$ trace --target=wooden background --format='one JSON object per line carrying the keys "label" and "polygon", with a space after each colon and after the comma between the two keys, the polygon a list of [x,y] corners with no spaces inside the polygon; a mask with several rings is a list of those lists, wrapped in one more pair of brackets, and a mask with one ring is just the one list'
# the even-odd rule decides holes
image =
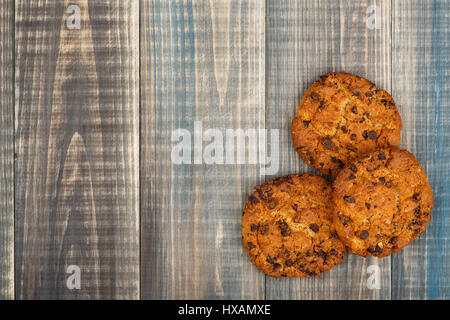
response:
{"label": "wooden background", "polygon": [[[445,0],[364,1],[292,0],[94,0],[0,0],[0,299],[389,299],[450,299],[449,249],[450,205],[450,49],[450,3]],[[392,93],[403,119],[402,146],[414,153],[425,169],[435,195],[433,218],[426,232],[403,251],[383,259],[357,257],[351,254],[332,271],[312,279],[274,279],[263,275],[251,263],[242,246],[240,224],[245,197],[256,185],[271,177],[296,172],[315,172],[300,160],[290,142],[290,122],[307,87],[322,73],[340,70],[364,76]],[[177,165],[171,162],[172,132],[180,127],[194,133],[194,121],[202,121],[203,129],[278,129],[280,158],[280,168],[274,176],[262,176],[259,164]],[[81,269],[81,290],[68,290],[66,267],[77,264]],[[75,3],[81,10],[81,30],[67,29],[67,8]],[[379,266],[381,289],[368,289],[367,282],[371,265]],[[366,21],[372,14],[375,5],[380,28],[367,28]]]}

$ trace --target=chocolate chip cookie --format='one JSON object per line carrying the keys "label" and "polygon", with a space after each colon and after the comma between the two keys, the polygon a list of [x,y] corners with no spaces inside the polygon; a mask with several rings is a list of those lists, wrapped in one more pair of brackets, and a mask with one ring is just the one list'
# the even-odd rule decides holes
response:
{"label": "chocolate chip cookie", "polygon": [[333,219],[338,235],[351,252],[365,257],[370,255],[380,257],[388,256],[393,252],[397,252],[417,238],[426,228],[431,218],[430,212],[433,207],[433,193],[423,169],[420,164],[412,154],[405,150],[400,150],[394,146],[377,150],[347,165],[339,174],[333,184],[333,200],[335,207]]}
{"label": "chocolate chip cookie", "polygon": [[274,277],[307,277],[316,276],[329,270],[341,262],[345,255],[346,248],[339,239],[332,223],[332,214],[331,197],[332,191],[331,184],[323,178],[312,174],[304,174],[302,175],[289,175],[269,181],[255,188],[253,194],[248,197],[243,214],[242,236],[245,248],[251,258],[252,263],[265,273]]}
{"label": "chocolate chip cookie", "polygon": [[387,91],[377,88],[373,83],[363,78],[345,72],[325,74],[310,87],[302,99],[296,116],[293,120],[291,130],[293,142],[297,152],[306,163],[323,173],[335,177],[345,164],[360,155],[385,146],[398,146],[402,124],[401,119],[393,99]]}

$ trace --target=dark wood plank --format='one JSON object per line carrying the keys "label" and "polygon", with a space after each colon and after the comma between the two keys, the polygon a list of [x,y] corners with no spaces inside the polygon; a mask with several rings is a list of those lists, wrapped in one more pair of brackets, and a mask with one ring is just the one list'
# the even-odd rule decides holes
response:
{"label": "dark wood plank", "polygon": [[13,177],[14,169],[14,1],[0,1],[0,42],[1,46],[0,57],[0,63],[1,67],[0,72],[0,300],[13,299],[14,295],[14,202],[14,181]]}
{"label": "dark wood plank", "polygon": [[[105,1],[69,0],[26,1],[18,0],[16,4],[16,150],[18,158],[15,172],[16,194],[15,244],[16,299],[74,298],[91,299],[139,298],[139,182],[138,178],[139,158],[139,101],[138,52],[139,48],[138,3],[134,1]],[[72,264],[81,269],[81,288],[70,290],[66,283],[70,275],[66,273]],[[66,13],[70,4],[80,7],[81,30],[67,28],[67,20],[74,12]]]}
{"label": "dark wood plank", "polygon": [[450,3],[444,0],[434,1],[415,1],[393,1],[392,84],[393,93],[402,110],[403,126],[402,146],[413,152],[424,168],[434,193],[434,207],[430,224],[425,232],[409,246],[393,257],[392,284],[393,299],[450,299],[450,256],[449,252],[450,208],[450,152],[449,148],[450,138],[450,73],[449,69],[450,59],[450,41],[449,20]]}
{"label": "dark wood plank", "polygon": [[142,297],[156,299],[204,299],[231,298],[264,299],[264,276],[252,266],[241,242],[241,216],[245,197],[261,179],[258,165],[248,164],[205,164],[200,155],[200,164],[176,164],[171,161],[171,154],[177,140],[172,143],[172,133],[178,128],[187,129],[194,138],[194,121],[202,121],[203,130],[215,128],[225,135],[225,129],[264,129],[264,55],[265,1],[166,1],[142,1],[141,16],[141,213],[142,242],[141,261]]}
{"label": "dark wood plank", "polygon": [[[267,51],[266,56],[267,62],[266,73],[267,77],[266,122],[267,128],[281,128],[280,150],[281,154],[281,167],[279,175],[297,172],[314,172],[297,156],[291,142],[290,125],[302,97],[307,88],[322,74],[333,71],[344,71],[362,76],[374,82],[379,86],[387,90],[391,89],[390,48],[390,1],[332,1],[324,0],[318,1],[268,0]],[[280,279],[266,278],[266,298],[271,299],[390,299],[390,258],[379,259],[373,258],[365,258],[349,254],[347,258],[338,266],[328,273],[312,279]],[[370,5],[378,5],[381,15],[381,29],[370,29],[365,25],[369,15],[366,11]],[[367,285],[368,278],[373,272],[374,268],[379,268],[381,289],[369,289]]]}

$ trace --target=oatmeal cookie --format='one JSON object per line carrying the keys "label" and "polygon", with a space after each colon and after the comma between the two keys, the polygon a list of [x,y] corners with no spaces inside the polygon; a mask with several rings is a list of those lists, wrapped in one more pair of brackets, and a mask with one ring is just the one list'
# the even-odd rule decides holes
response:
{"label": "oatmeal cookie", "polygon": [[384,90],[376,88],[374,84],[363,78],[343,72],[326,74],[320,77],[307,91],[301,101],[296,116],[293,120],[291,130],[293,142],[297,152],[306,163],[323,173],[335,177],[345,164],[358,156],[385,146],[397,146],[400,140],[401,120],[394,101],[390,94]]}
{"label": "oatmeal cookie", "polygon": [[370,255],[380,257],[384,257],[400,250],[419,236],[426,228],[431,218],[431,211],[433,207],[433,193],[423,169],[420,164],[412,154],[405,150],[400,150],[394,146],[380,149],[368,154],[349,164],[340,172],[333,184],[333,200],[335,207],[333,219],[339,237],[352,253],[365,257]]}
{"label": "oatmeal cookie", "polygon": [[332,214],[331,197],[332,191],[331,184],[323,178],[312,174],[305,174],[301,175],[289,175],[269,181],[255,188],[255,192],[247,198],[243,218],[242,236],[245,248],[251,258],[252,263],[265,273],[274,277],[307,277],[316,276],[329,270],[341,262],[345,255],[346,248],[338,238],[332,223]]}

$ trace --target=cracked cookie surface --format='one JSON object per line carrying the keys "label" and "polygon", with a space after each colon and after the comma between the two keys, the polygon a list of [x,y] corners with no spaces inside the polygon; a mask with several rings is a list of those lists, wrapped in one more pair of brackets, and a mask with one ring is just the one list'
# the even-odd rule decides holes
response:
{"label": "cracked cookie surface", "polygon": [[251,258],[252,263],[264,273],[274,277],[309,277],[318,275],[329,270],[341,262],[345,255],[346,248],[338,238],[332,223],[331,184],[323,178],[312,174],[297,175],[293,174],[268,181],[260,186],[256,186],[254,192],[247,199],[243,213],[242,234],[244,246]]}
{"label": "cracked cookie surface", "polygon": [[405,150],[400,150],[395,147],[387,147],[370,153],[347,165],[339,174],[333,184],[333,201],[335,208],[333,219],[339,237],[348,248],[350,252],[363,256],[371,256],[384,257],[399,251],[419,236],[426,228],[431,218],[431,211],[433,207],[433,194],[424,171],[420,164],[412,154]]}
{"label": "cracked cookie surface", "polygon": [[292,139],[297,152],[306,163],[323,173],[335,177],[344,166],[348,162],[363,154],[384,146],[398,146],[402,124],[401,119],[392,97],[385,90],[379,89],[371,82],[363,78],[343,72],[325,74],[308,89],[301,101],[296,116],[293,120],[291,129]]}

